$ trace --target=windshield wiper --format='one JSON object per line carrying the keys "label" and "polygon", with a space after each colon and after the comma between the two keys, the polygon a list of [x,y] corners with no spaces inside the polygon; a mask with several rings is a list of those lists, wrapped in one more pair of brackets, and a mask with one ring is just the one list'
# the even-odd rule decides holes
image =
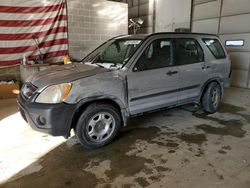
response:
{"label": "windshield wiper", "polygon": [[94,64],[95,64],[98,59],[100,55],[100,53],[98,53],[91,58],[89,60],[83,61],[83,64],[87,63]]}
{"label": "windshield wiper", "polygon": [[102,68],[106,68],[105,67],[97,63],[93,63],[96,65]]}

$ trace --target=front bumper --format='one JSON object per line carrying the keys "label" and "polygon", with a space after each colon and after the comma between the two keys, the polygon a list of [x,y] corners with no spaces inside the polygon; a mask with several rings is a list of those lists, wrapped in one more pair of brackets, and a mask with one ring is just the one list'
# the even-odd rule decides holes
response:
{"label": "front bumper", "polygon": [[76,105],[63,103],[57,104],[41,104],[25,100],[21,94],[19,94],[17,99],[19,106],[20,112],[24,120],[35,130],[49,134],[55,136],[62,136],[66,137],[66,138],[70,136],[70,129],[72,121],[72,119],[74,115],[76,107]]}

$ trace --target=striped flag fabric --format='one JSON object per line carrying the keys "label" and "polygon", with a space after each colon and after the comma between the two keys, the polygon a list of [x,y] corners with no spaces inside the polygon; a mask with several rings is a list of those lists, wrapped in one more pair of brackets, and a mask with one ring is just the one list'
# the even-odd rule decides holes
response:
{"label": "striped flag fabric", "polygon": [[36,44],[33,38],[37,38],[39,42],[39,46],[42,54],[44,54],[45,59],[45,63],[56,64],[63,62],[63,56],[68,55],[67,21],[67,13],[66,0],[9,0],[0,2],[0,67],[12,66],[20,64],[21,61],[24,56],[35,59],[39,53],[36,47]]}

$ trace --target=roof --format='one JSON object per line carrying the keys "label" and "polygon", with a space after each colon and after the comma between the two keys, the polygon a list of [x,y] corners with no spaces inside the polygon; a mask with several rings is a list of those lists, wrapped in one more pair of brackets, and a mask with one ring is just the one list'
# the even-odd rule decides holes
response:
{"label": "roof", "polygon": [[127,40],[132,39],[139,39],[143,40],[144,39],[148,36],[150,35],[148,34],[136,34],[134,35],[126,35],[115,37],[117,39],[129,39]]}
{"label": "roof", "polygon": [[150,34],[150,36],[157,35],[165,34],[178,35],[198,35],[213,36],[218,36],[216,34],[202,33],[188,32],[158,32],[160,33],[156,33]]}
{"label": "roof", "polygon": [[183,32],[157,32],[159,33],[147,34],[140,34],[130,35],[126,35],[115,37],[115,39],[140,39],[142,40],[148,37],[157,35],[161,35],[165,34],[164,35],[168,34],[173,35],[199,35],[208,36],[212,36],[216,37],[218,35],[213,34],[203,33],[187,32],[189,33]]}

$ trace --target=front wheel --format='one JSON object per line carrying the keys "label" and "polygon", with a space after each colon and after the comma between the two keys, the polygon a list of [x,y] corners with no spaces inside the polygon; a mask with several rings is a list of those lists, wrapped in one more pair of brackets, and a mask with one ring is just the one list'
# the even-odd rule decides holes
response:
{"label": "front wheel", "polygon": [[204,92],[204,93],[201,100],[202,104],[203,110],[208,113],[215,113],[218,109],[219,105],[221,101],[221,88],[219,84],[215,82],[211,82],[213,83],[210,83]]}
{"label": "front wheel", "polygon": [[81,115],[77,123],[76,130],[76,135],[80,143],[87,148],[92,149],[102,147],[108,144],[115,138],[118,133],[122,123],[120,114],[118,110],[114,107],[112,105],[104,104],[90,104],[86,109]]}

